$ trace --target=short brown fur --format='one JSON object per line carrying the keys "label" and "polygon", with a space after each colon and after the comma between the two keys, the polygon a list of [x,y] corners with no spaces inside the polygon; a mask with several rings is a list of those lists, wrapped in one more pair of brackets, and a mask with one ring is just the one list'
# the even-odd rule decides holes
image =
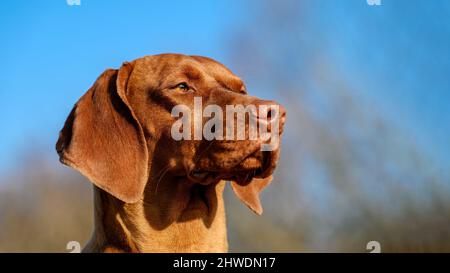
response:
{"label": "short brown fur", "polygon": [[[232,187],[236,194],[247,206],[258,214],[263,213],[258,194],[270,181],[279,156],[279,149],[271,152],[259,152],[262,142],[253,140],[229,141],[184,140],[175,142],[170,136],[170,129],[175,119],[171,115],[171,109],[178,104],[192,105],[194,96],[202,97],[204,105],[214,104],[224,107],[229,104],[277,104],[272,101],[264,101],[248,95],[242,80],[221,64],[209,58],[176,54],[163,54],[141,58],[129,63],[125,62],[119,70],[110,69],[105,71],[75,105],[62,129],[56,146],[61,162],[76,169],[94,183],[94,206],[95,228],[91,239],[84,248],[84,252],[224,252],[228,249],[223,194],[226,180],[232,180]],[[281,107],[281,130],[285,120],[285,110]],[[179,83],[186,83],[190,89],[181,88]]]}

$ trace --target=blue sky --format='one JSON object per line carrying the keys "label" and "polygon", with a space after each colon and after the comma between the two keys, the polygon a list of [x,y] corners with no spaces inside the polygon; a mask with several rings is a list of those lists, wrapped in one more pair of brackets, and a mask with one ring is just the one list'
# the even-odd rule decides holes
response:
{"label": "blue sky", "polygon": [[3,38],[0,58],[4,63],[0,68],[0,125],[2,129],[0,136],[0,169],[12,166],[20,160],[21,153],[28,147],[27,143],[34,142],[47,148],[51,145],[51,153],[59,130],[74,103],[90,86],[101,72],[108,67],[119,67],[124,60],[131,60],[146,55],[167,52],[177,52],[210,56],[225,62],[221,41],[222,35],[238,21],[240,11],[225,2],[206,1],[191,6],[190,1],[175,1],[170,5],[164,5],[165,1],[158,2],[148,1],[113,1],[81,1],[81,6],[68,6],[65,0],[41,1],[10,1],[2,2],[0,20],[0,33]]}
{"label": "blue sky", "polygon": [[[2,2],[0,9],[0,34],[2,38],[0,76],[0,171],[5,170],[20,162],[20,155],[32,144],[43,145],[44,150],[54,154],[54,145],[59,130],[74,103],[91,85],[98,75],[107,67],[118,67],[124,60],[131,60],[144,55],[166,52],[177,52],[210,56],[232,67],[226,51],[234,30],[252,26],[252,14],[258,5],[258,1],[172,1],[169,5],[168,1],[81,0],[81,6],[68,6],[65,0],[39,1],[7,0]],[[450,159],[449,137],[450,133],[450,1],[442,0],[431,1],[382,0],[382,7],[368,7],[363,0],[343,1],[304,1],[314,3],[309,15],[311,31],[328,37],[330,52],[343,75],[352,82],[356,90],[370,103],[376,104],[379,111],[395,124],[403,128],[436,160],[447,166]]]}
{"label": "blue sky", "polygon": [[326,46],[329,55],[346,82],[350,83],[359,98],[363,98],[370,108],[400,130],[410,142],[418,145],[425,157],[430,157],[439,168],[449,170],[450,164],[450,1],[442,0],[425,1],[421,0],[384,0],[379,8],[365,5],[364,1],[350,0],[332,4],[318,1],[312,9],[313,32],[327,37]]}
{"label": "blue sky", "polygon": [[407,129],[419,144],[431,148],[431,152],[439,158],[449,160],[450,149],[450,1],[391,0],[384,2],[386,6],[372,9],[366,8],[350,13],[342,5],[340,12],[335,10],[333,14],[349,16],[348,20],[340,20],[340,26],[335,28],[335,35],[339,37],[336,48],[338,58],[348,79],[352,81],[361,93],[380,105],[379,109],[386,112],[387,118]]}

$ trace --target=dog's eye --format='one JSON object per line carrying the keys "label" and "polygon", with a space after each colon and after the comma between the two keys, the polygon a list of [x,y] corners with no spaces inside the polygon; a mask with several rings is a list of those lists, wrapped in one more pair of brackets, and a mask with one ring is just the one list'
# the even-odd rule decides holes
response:
{"label": "dog's eye", "polygon": [[178,89],[184,91],[189,91],[190,89],[190,88],[187,83],[183,82],[184,83],[180,83],[175,86],[175,89]]}

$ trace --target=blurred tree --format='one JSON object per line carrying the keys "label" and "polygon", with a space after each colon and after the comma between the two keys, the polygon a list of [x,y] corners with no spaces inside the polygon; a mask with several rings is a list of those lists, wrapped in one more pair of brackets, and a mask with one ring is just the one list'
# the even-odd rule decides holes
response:
{"label": "blurred tree", "polygon": [[[431,163],[426,153],[417,147],[406,132],[400,131],[376,112],[372,106],[359,95],[352,83],[341,74],[341,67],[330,58],[329,38],[314,27],[316,23],[310,16],[312,8],[322,8],[314,1],[256,1],[250,2],[252,12],[247,19],[254,21],[229,35],[230,68],[245,79],[251,94],[260,89],[259,95],[277,99],[287,107],[288,117],[282,147],[282,157],[273,182],[262,195],[265,214],[256,217],[227,190],[227,218],[231,251],[241,252],[334,251],[366,252],[366,243],[375,239],[380,242],[382,251],[450,251],[450,221],[449,178]],[[44,152],[31,149],[16,171],[0,176],[0,252],[34,252],[47,251],[64,252],[68,241],[86,242],[92,230],[92,186],[78,173],[58,163],[51,144]],[[50,152],[52,156],[44,158]]]}
{"label": "blurred tree", "polygon": [[67,168],[62,167],[55,158],[51,156],[52,160],[36,157],[44,154],[32,150],[28,156],[30,158],[24,160],[19,169],[10,175],[1,177],[0,186],[0,252],[69,252],[66,248],[66,244],[70,241],[78,241],[83,245],[89,238],[93,228],[92,195],[92,187],[82,176]]}
{"label": "blurred tree", "polygon": [[[334,63],[328,45],[332,44],[328,37],[312,26],[315,22],[308,14],[318,14],[310,9],[320,8],[311,1],[259,1],[252,15],[253,24],[242,26],[230,40],[230,66],[245,79],[251,93],[256,89],[262,93],[275,97],[286,106],[288,115],[282,150],[282,158],[273,183],[265,192],[263,202],[266,211],[262,218],[257,219],[244,212],[245,208],[233,204],[228,220],[231,237],[231,251],[342,251],[365,252],[367,241],[376,240],[380,242],[382,251],[450,251],[450,219],[449,178],[430,163],[426,153],[418,148],[406,132],[400,131],[385,119],[355,91],[351,81],[346,80],[338,64]],[[228,193],[228,199],[235,199]]]}

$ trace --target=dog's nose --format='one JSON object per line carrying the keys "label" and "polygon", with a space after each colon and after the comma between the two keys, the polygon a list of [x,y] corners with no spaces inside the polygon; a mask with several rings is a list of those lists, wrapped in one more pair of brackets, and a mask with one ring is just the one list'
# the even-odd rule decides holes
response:
{"label": "dog's nose", "polygon": [[[279,131],[281,135],[286,119],[286,109],[280,104],[273,101],[262,100],[258,100],[255,104],[259,106],[260,110],[257,114],[257,119],[258,123],[266,123],[268,131],[270,132],[272,128],[275,124],[279,124]],[[261,106],[265,106],[265,111],[261,111]]]}
{"label": "dog's nose", "polygon": [[286,119],[286,109],[280,104],[278,104],[279,115],[281,116],[279,116],[280,122],[280,126],[283,127],[285,123]]}

